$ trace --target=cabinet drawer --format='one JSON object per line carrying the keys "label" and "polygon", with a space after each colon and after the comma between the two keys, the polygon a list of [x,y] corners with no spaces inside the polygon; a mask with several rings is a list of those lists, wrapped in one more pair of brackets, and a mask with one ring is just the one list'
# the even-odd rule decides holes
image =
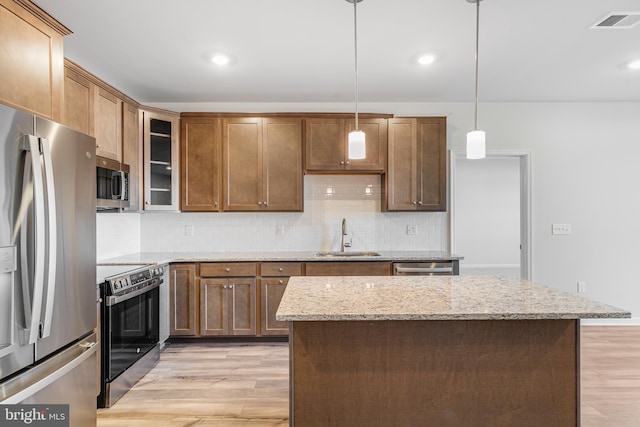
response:
{"label": "cabinet drawer", "polygon": [[346,261],[342,262],[320,262],[306,263],[306,276],[390,276],[392,271],[390,262],[359,262]]}
{"label": "cabinet drawer", "polygon": [[302,274],[302,263],[278,262],[272,263],[261,263],[261,276],[266,277],[298,276]]}
{"label": "cabinet drawer", "polygon": [[255,277],[257,269],[256,267],[256,263],[245,263],[242,262],[238,263],[200,263],[200,277]]}

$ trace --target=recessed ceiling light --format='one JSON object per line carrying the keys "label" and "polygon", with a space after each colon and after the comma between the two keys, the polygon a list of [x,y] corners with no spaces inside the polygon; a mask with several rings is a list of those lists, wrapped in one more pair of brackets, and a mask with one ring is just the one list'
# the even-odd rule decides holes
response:
{"label": "recessed ceiling light", "polygon": [[435,56],[430,54],[426,54],[419,57],[417,61],[420,65],[429,65],[433,63],[434,62],[436,58]]}
{"label": "recessed ceiling light", "polygon": [[219,66],[224,66],[229,64],[230,62],[230,58],[226,55],[220,54],[216,54],[211,57],[211,61],[215,64]]}
{"label": "recessed ceiling light", "polygon": [[635,70],[640,70],[640,59],[633,61],[628,64],[628,68]]}

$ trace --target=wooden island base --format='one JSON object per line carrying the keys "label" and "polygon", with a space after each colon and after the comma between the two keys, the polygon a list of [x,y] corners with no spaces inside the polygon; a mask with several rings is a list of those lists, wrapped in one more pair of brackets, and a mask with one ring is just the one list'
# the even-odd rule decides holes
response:
{"label": "wooden island base", "polygon": [[295,321],[290,323],[291,393],[291,425],[307,427],[320,426],[378,427],[423,426],[452,427],[579,426],[579,320],[557,320],[335,321]]}

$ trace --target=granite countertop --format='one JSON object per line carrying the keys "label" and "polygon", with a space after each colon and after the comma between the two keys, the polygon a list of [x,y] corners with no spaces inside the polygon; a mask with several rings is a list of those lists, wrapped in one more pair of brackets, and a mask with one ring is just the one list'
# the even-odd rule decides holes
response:
{"label": "granite countertop", "polygon": [[433,320],[493,320],[542,319],[617,318],[631,318],[630,312],[530,281],[493,276],[390,276],[317,277],[291,277],[276,315],[277,319],[283,321]]}
{"label": "granite countertop", "polygon": [[293,251],[291,252],[157,252],[137,253],[98,261],[98,265],[131,264],[156,264],[174,262],[220,262],[253,261],[261,262],[274,261],[292,261],[296,262],[323,261],[417,261],[428,260],[437,261],[460,260],[464,258],[445,251],[377,251],[381,256],[341,256],[323,257],[315,256],[316,251]]}

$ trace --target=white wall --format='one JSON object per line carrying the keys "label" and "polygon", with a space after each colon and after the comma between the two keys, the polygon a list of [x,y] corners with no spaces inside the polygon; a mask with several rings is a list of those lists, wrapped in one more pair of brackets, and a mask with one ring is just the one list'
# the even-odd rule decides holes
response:
{"label": "white wall", "polygon": [[[640,103],[479,103],[479,127],[486,131],[489,150],[529,150],[532,154],[532,236],[533,280],[575,293],[577,281],[585,281],[588,286],[585,296],[632,311],[635,317],[640,317],[640,291],[633,267],[640,254],[640,199],[639,195],[640,169],[637,165],[640,154]],[[378,104],[360,102],[360,111],[390,113],[400,116],[446,115],[448,122],[448,147],[463,151],[466,132],[472,127],[473,105],[468,103],[432,104],[408,103]],[[156,104],[152,106],[178,111],[218,111],[271,112],[292,111],[354,111],[351,104],[235,104]],[[163,214],[157,219],[146,213],[141,220],[142,249],[149,249],[145,240],[150,229],[148,225],[170,214]],[[551,235],[551,223],[571,223],[574,234],[562,236]],[[293,225],[297,223],[296,215],[315,218],[316,206],[308,202],[304,214],[283,214]],[[437,223],[446,230],[435,231],[433,235],[447,235],[448,222],[445,218]],[[335,219],[341,215],[334,213],[328,216],[326,226],[336,228]],[[399,229],[407,222],[400,213],[399,220],[389,219]],[[388,215],[367,210],[361,214],[384,218]],[[255,221],[267,221],[271,214],[261,215]],[[408,215],[410,221],[417,221],[421,214]],[[445,248],[448,243],[440,242]]]}
{"label": "white wall", "polygon": [[455,237],[455,251],[464,255],[465,259],[460,264],[460,274],[494,274],[521,278],[520,265],[520,161],[518,157],[488,157],[482,161],[471,160],[456,155],[455,164],[455,188],[453,192],[455,199],[454,233]]}

